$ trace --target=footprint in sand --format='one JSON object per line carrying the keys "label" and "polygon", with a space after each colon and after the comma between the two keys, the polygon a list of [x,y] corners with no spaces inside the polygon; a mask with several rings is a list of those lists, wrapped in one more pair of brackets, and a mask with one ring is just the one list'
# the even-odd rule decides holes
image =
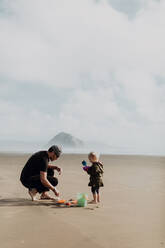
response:
{"label": "footprint in sand", "polygon": [[87,207],[85,209],[89,210],[93,210],[95,209],[91,207]]}

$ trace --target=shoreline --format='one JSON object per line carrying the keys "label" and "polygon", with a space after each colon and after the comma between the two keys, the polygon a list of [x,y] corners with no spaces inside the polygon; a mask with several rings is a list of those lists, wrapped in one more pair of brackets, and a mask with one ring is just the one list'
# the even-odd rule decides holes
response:
{"label": "shoreline", "polygon": [[[143,154],[139,153],[135,154],[137,153],[132,154],[122,153],[100,153],[100,156],[111,156],[116,157],[114,156],[124,157],[128,157],[126,156],[133,157],[160,157],[165,158],[165,155],[161,154],[160,155],[158,154]],[[8,156],[15,155],[29,155],[33,154],[38,151],[40,150],[36,150],[35,152],[13,151],[0,151],[0,156],[3,155],[10,155]],[[82,155],[88,155],[88,153],[70,153],[65,152],[61,154],[63,155],[61,156],[66,155],[64,156],[68,155],[72,156],[77,155],[77,156]],[[45,149],[40,149],[43,150],[47,150]]]}

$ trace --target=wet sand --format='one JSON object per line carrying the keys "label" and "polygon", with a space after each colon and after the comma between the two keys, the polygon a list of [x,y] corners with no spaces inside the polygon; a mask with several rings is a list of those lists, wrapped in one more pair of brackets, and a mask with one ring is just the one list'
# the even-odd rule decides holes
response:
{"label": "wet sand", "polygon": [[[53,247],[82,248],[104,248],[161,248],[165,247],[165,157],[114,155],[107,155],[101,156],[100,160],[104,163],[104,188],[101,189],[101,203],[97,205],[88,204],[86,208],[70,207],[57,207],[52,201],[42,201],[32,202],[25,188],[20,184],[19,177],[22,168],[30,154],[4,154],[0,153],[0,246],[3,248],[49,248]],[[63,174],[58,176],[59,182],[58,188],[63,199],[76,198],[77,193],[82,192],[86,192],[91,200],[90,188],[88,186],[88,175],[82,170],[81,161],[86,158],[86,155],[69,155],[64,155],[55,163],[63,168]]]}

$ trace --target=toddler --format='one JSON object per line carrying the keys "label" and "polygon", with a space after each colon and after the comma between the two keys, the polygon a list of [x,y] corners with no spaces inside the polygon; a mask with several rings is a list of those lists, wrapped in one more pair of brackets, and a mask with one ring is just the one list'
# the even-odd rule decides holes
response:
{"label": "toddler", "polygon": [[[103,183],[102,177],[103,175],[103,164],[98,160],[97,156],[94,152],[90,152],[88,156],[89,161],[93,164],[90,166],[84,166],[84,168],[83,169],[90,175],[89,182],[88,186],[91,186],[91,191],[93,195],[93,200],[89,203],[94,203],[94,204],[98,202],[99,204],[100,200],[100,197],[99,188],[104,186]],[[82,161],[83,165],[85,165],[84,162],[86,161]]]}

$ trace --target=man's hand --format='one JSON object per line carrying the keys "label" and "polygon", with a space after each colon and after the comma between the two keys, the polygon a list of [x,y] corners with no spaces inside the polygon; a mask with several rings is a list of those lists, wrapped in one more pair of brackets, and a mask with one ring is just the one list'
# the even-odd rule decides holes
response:
{"label": "man's hand", "polygon": [[45,172],[40,171],[40,175],[41,183],[46,187],[52,190],[57,197],[59,196],[59,192],[58,191],[47,179],[47,173]]}
{"label": "man's hand", "polygon": [[52,170],[57,170],[60,176],[62,172],[62,168],[59,167],[54,165],[49,164],[48,167],[49,168],[54,169]]}
{"label": "man's hand", "polygon": [[59,192],[54,186],[54,190],[53,191],[56,196],[59,197]]}
{"label": "man's hand", "polygon": [[62,168],[57,167],[57,170],[60,176],[62,173]]}

